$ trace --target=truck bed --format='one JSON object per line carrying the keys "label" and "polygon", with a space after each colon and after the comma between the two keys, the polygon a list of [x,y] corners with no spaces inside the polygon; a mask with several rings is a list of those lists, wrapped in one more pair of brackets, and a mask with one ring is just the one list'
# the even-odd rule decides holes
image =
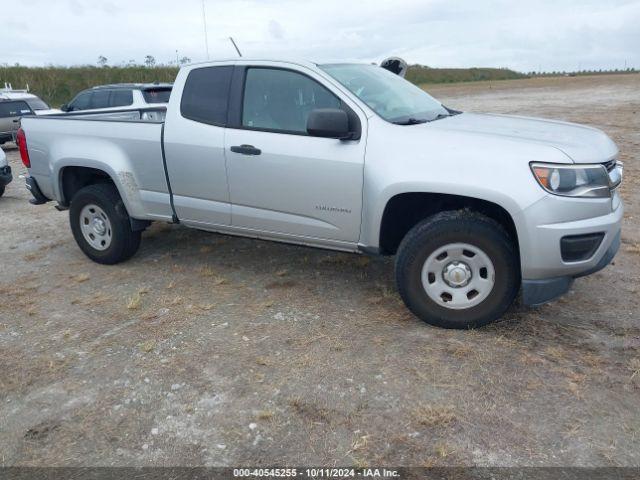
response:
{"label": "truck bed", "polygon": [[77,165],[103,170],[112,177],[122,195],[129,214],[134,218],[153,220],[172,220],[172,212],[162,144],[164,123],[157,115],[165,113],[163,108],[105,112],[73,113],[51,115],[44,117],[26,117],[21,121],[27,136],[31,165],[30,174],[36,181],[45,197],[56,200],[63,205],[68,204],[69,199],[65,198],[63,177],[65,168],[73,168]]}

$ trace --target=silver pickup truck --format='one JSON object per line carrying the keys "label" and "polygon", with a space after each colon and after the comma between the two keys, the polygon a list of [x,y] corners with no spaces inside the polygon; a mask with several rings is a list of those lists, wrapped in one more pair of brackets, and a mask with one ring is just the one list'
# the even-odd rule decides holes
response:
{"label": "silver pickup truck", "polygon": [[400,294],[411,312],[430,324],[453,329],[485,325],[501,316],[521,291],[524,304],[541,304],[567,292],[574,278],[597,271],[609,264],[619,248],[623,207],[617,189],[623,176],[617,148],[607,135],[594,128],[556,121],[512,116],[464,113],[445,107],[427,93],[383,68],[364,64],[316,64],[308,62],[242,59],[191,65],[179,71],[163,123],[139,110],[127,118],[78,117],[73,114],[23,119],[18,141],[22,158],[30,173],[27,182],[37,204],[55,199],[58,209],[69,209],[71,229],[80,248],[95,262],[113,264],[130,258],[140,246],[141,232],[153,221],[172,222],[199,229],[357,253],[396,256],[396,280]]}

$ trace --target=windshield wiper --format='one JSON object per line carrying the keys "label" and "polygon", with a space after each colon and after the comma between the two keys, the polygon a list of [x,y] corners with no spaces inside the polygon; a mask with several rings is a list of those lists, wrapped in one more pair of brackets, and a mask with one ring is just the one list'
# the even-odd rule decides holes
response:
{"label": "windshield wiper", "polygon": [[413,125],[425,123],[429,120],[423,119],[418,119],[411,117],[405,120],[391,122],[397,125]]}
{"label": "windshield wiper", "polygon": [[450,116],[452,116],[452,114],[438,114],[436,117],[431,120],[432,121],[434,121],[449,117]]}

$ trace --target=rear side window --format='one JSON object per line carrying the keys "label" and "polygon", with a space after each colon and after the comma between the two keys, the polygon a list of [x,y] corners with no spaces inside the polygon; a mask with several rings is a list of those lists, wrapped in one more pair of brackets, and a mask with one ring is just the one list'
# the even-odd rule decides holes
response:
{"label": "rear side window", "polygon": [[219,67],[208,67],[195,69],[190,72],[186,81],[181,102],[181,113],[183,117],[202,123],[222,126],[226,125],[229,90],[234,66],[221,66]]}
{"label": "rear side window", "polygon": [[32,113],[32,111],[26,102],[22,101],[14,101],[12,102],[0,102],[0,118],[14,117],[18,117],[24,115],[28,115]]}
{"label": "rear side window", "polygon": [[142,92],[146,103],[154,104],[157,103],[168,103],[172,88],[156,88],[143,90]]}
{"label": "rear side window", "polygon": [[124,89],[119,90],[113,90],[111,97],[111,101],[110,103],[112,107],[120,107],[129,106],[133,104],[133,95],[132,90]]}
{"label": "rear side window", "polygon": [[90,109],[97,109],[106,108],[110,107],[110,103],[109,98],[112,91],[106,90],[97,90],[93,92],[90,104]]}

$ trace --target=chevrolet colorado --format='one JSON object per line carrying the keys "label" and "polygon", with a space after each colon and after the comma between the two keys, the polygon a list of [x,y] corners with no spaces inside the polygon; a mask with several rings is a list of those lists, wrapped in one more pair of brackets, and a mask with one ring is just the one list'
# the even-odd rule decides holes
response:
{"label": "chevrolet colorado", "polygon": [[447,108],[424,91],[380,66],[243,59],[190,65],[179,72],[162,122],[142,108],[124,119],[70,114],[24,118],[17,138],[22,159],[29,171],[27,183],[36,204],[56,199],[58,209],[68,209],[72,234],[85,255],[98,263],[113,264],[130,258],[139,248],[142,230],[153,221],[177,222],[193,228],[357,253],[395,255],[396,283],[405,304],[419,319],[449,329],[481,326],[501,317],[520,291],[526,305],[542,304],[568,291],[574,278],[605,268],[619,249],[623,207],[617,188],[623,178],[616,145],[600,130],[564,122],[514,116],[466,113]]}

